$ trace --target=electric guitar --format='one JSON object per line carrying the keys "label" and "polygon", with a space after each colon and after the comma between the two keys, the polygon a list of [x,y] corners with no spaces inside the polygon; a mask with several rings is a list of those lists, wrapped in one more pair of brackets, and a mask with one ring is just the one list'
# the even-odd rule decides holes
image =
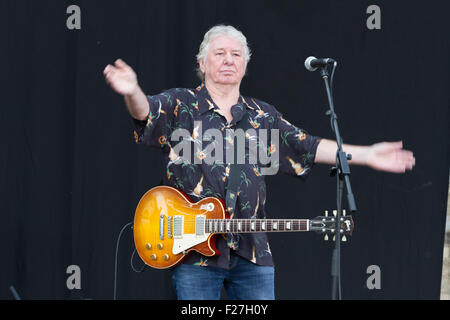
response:
{"label": "electric guitar", "polygon": [[342,240],[345,241],[345,235],[351,235],[354,227],[352,217],[343,215],[339,224],[336,223],[334,216],[319,216],[313,219],[230,219],[225,209],[225,203],[223,199],[212,197],[206,197],[195,203],[183,192],[175,188],[167,186],[157,186],[146,192],[139,202],[134,216],[134,240],[137,251],[142,260],[151,267],[161,269],[172,267],[181,261],[190,251],[194,250],[206,256],[212,256],[221,254],[215,247],[215,238],[218,234],[231,233],[278,232],[313,231],[324,234],[327,240],[329,234],[335,234],[338,225]]}

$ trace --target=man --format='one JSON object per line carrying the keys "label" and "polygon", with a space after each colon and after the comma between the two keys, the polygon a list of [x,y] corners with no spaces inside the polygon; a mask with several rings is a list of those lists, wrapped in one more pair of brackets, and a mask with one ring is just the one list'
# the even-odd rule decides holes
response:
{"label": "man", "polygon": [[[265,129],[275,130],[280,140],[273,143],[275,136],[270,135],[269,139],[258,144],[269,155],[278,155],[274,160],[277,170],[303,178],[307,176],[314,163],[335,164],[336,142],[312,136],[283,119],[282,115],[271,105],[259,100],[241,95],[240,85],[251,55],[244,35],[233,27],[220,25],[212,28],[206,33],[197,56],[199,66],[198,71],[202,84],[194,90],[177,88],[168,90],[156,96],[146,96],[138,85],[137,76],[130,66],[120,59],[105,68],[104,73],[107,83],[118,93],[124,96],[127,109],[134,121],[136,142],[161,148],[165,155],[166,173],[164,177],[164,184],[179,188],[191,196],[195,202],[206,196],[225,197],[230,169],[229,161],[206,162],[204,157],[209,156],[203,147],[201,133],[208,129],[216,129],[223,133],[222,138],[216,136],[212,143],[225,142],[221,151],[227,152],[231,146],[229,132],[248,114],[248,127],[257,130]],[[219,299],[223,284],[230,299],[274,299],[274,268],[269,244],[265,233],[245,234],[230,234],[217,239],[216,245],[221,255],[213,257],[206,257],[194,252],[173,270],[173,284],[179,299]],[[401,142],[390,143],[385,142],[367,146],[343,145],[344,152],[352,154],[351,165],[365,165],[377,170],[399,173],[411,170],[415,163],[412,152],[403,150]],[[265,218],[266,191],[263,171],[264,163],[245,163],[241,173],[236,209],[231,214],[231,218]],[[185,129],[191,134],[189,139],[193,146],[192,154],[181,157],[174,151],[176,143],[171,135],[178,129]],[[249,133],[246,137],[250,142],[254,137]]]}

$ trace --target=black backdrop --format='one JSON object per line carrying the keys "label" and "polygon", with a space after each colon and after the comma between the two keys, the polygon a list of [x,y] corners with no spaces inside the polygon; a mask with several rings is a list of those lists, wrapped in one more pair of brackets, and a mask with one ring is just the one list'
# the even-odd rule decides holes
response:
{"label": "black backdrop", "polygon": [[[320,74],[307,72],[302,65],[306,56],[333,57],[338,61],[334,90],[340,127],[345,142],[357,144],[402,140],[406,148],[414,151],[417,163],[414,170],[403,175],[380,173],[361,167],[352,167],[352,183],[359,211],[354,217],[356,225],[354,235],[342,248],[342,292],[345,299],[439,299],[440,290],[449,164],[449,20],[450,4],[444,1],[205,1],[18,1],[0,0],[1,59],[0,158],[0,298],[13,299],[8,287],[13,284],[23,299],[62,299],[75,298],[112,299],[116,240],[123,225],[132,221],[135,207],[144,192],[159,183],[163,171],[159,151],[134,144],[132,125],[121,98],[105,84],[102,73],[106,65],[121,57],[137,71],[141,85],[149,95],[171,87],[196,87],[199,82],[195,74],[195,57],[204,32],[217,23],[231,24],[241,29],[248,38],[253,54],[242,88],[243,93],[272,103],[292,122],[319,136],[333,138],[325,112],[328,104]],[[330,260],[333,244],[312,233],[270,235],[276,266],[276,296],[280,299],[329,299],[331,295]],[[335,208],[335,180],[328,176],[328,167],[317,165],[306,183],[285,175],[269,176],[267,210],[270,217],[313,217]],[[142,273],[133,273],[129,261],[134,248],[131,229],[126,229],[119,247],[117,294],[120,299],[174,299],[169,272],[149,269]],[[70,291],[66,286],[66,267],[77,264],[81,269],[81,290]],[[81,30],[68,30],[66,9],[71,3],[81,7]],[[381,30],[368,30],[366,8],[375,3],[381,8]],[[369,290],[366,285],[369,265],[378,265],[381,270],[381,290]]]}

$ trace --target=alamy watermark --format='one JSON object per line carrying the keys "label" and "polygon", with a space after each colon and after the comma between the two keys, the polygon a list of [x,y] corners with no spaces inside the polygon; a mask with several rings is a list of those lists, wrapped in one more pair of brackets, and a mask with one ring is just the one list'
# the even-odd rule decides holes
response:
{"label": "alamy watermark", "polygon": [[377,289],[381,289],[381,270],[379,266],[377,265],[371,265],[367,267],[366,273],[371,275],[367,278],[366,285],[369,290]]}
{"label": "alamy watermark", "polygon": [[66,25],[69,30],[75,30],[73,29],[80,30],[81,28],[81,10],[79,6],[75,5],[71,5],[67,7],[66,12],[66,13],[71,15],[66,19]]}
{"label": "alamy watermark", "polygon": [[[381,30],[381,8],[377,5],[371,5],[366,8],[366,13],[371,15],[367,17],[366,25],[369,30]],[[81,8],[77,5],[71,5],[66,8],[66,13],[71,15],[66,19],[66,25],[69,30],[75,30],[73,29],[80,30],[81,28]]]}
{"label": "alamy watermark", "polygon": [[69,265],[66,270],[66,273],[69,274],[69,275],[66,281],[66,285],[69,290],[77,289],[81,289],[81,268],[77,265]]}
{"label": "alamy watermark", "polygon": [[381,10],[379,6],[375,5],[371,5],[367,8],[366,13],[371,15],[366,19],[366,25],[369,30],[373,30],[376,29],[380,30],[381,28]]}
{"label": "alamy watermark", "polygon": [[[194,121],[194,129],[192,133],[189,130],[181,128],[174,130],[171,136],[171,141],[180,142],[172,148],[170,157],[174,164],[190,163],[199,164],[203,162],[209,165],[229,163],[244,164],[252,164],[260,166],[260,175],[274,175],[278,172],[279,164],[279,129],[270,129],[270,142],[269,144],[268,129],[258,129],[258,131],[252,128],[245,130],[239,128],[235,130],[227,128],[222,131],[215,128],[208,129],[202,133],[202,121]],[[205,148],[203,144],[204,141],[209,142]],[[248,154],[246,151],[246,141],[248,144]]]}

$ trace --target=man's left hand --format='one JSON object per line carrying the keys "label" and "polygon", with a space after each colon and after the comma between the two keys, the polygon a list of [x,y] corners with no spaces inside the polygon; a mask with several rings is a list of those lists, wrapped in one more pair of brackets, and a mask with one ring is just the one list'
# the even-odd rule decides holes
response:
{"label": "man's left hand", "polygon": [[366,165],[376,170],[389,172],[396,173],[403,173],[407,170],[411,170],[415,164],[415,158],[412,152],[407,150],[404,150],[402,141],[396,142],[383,142],[374,144],[370,146],[367,155],[366,161]]}

